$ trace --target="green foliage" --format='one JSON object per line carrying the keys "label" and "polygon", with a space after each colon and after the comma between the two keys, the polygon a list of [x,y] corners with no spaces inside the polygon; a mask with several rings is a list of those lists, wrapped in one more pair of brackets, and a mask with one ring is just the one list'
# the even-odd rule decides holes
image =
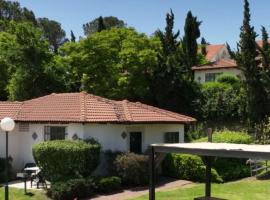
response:
{"label": "green foliage", "polygon": [[214,164],[214,167],[216,171],[217,171],[219,175],[224,181],[224,182],[236,180],[250,176],[250,169],[249,165],[246,164],[246,160],[244,159],[225,158],[217,158]]}
{"label": "green foliage", "polygon": [[121,186],[121,179],[119,177],[113,176],[111,177],[106,177],[98,179],[97,184],[97,191],[99,192],[106,193],[115,192],[119,190],[120,190]]}
{"label": "green foliage", "polygon": [[191,11],[190,10],[187,14],[185,22],[184,31],[185,33],[183,37],[182,46],[184,54],[184,63],[187,74],[189,78],[193,78],[193,74],[192,67],[198,64],[197,55],[198,49],[197,40],[200,36],[200,31],[199,27],[202,22],[198,21],[197,18],[198,17],[193,16]]}
{"label": "green foliage", "polygon": [[259,180],[269,180],[270,178],[270,171],[268,170],[266,171],[264,171],[257,175],[256,178]]}
{"label": "green foliage", "polygon": [[[0,182],[2,182],[6,181],[6,177],[5,164],[6,159],[4,158],[0,158]],[[9,173],[8,177],[11,178],[13,174],[12,171],[12,160],[13,160],[10,156],[8,159],[9,170],[8,175]]]}
{"label": "green foliage", "polygon": [[[244,159],[222,158],[217,158],[217,159],[214,163],[214,167],[218,173],[222,178],[225,181],[229,181],[239,179],[244,177],[248,177],[250,174],[250,170],[248,165],[246,165],[246,160]],[[253,138],[245,132],[239,132],[224,130],[225,131],[214,132],[214,133],[212,137],[213,142],[218,143],[227,143],[246,144],[250,144],[253,142]],[[205,137],[194,141],[197,142],[207,142],[207,137]]]}
{"label": "green foliage", "polygon": [[48,192],[48,196],[55,200],[73,200],[79,198],[83,198],[90,197],[92,196],[94,192],[95,186],[93,179],[90,178],[86,179],[80,178],[76,178],[78,179],[72,179],[60,182],[52,182],[51,187]]}
{"label": "green foliage", "polygon": [[66,35],[65,31],[61,28],[61,24],[59,22],[52,20],[47,19],[49,18],[39,18],[38,21],[38,26],[42,29],[44,37],[47,39],[51,47],[51,49],[55,52],[53,53],[57,53],[59,46],[65,42],[66,40],[65,35],[66,37]]}
{"label": "green foliage", "polygon": [[114,28],[123,28],[126,26],[123,20],[118,19],[117,17],[111,16],[103,17],[101,16],[83,25],[84,34],[87,36],[88,36],[97,32],[99,32],[102,30]]}
{"label": "green foliage", "polygon": [[36,163],[42,170],[47,180],[54,181],[62,180],[71,177],[75,177],[86,176],[90,175],[99,163],[100,149],[100,145],[95,144],[91,145],[86,143],[82,141],[57,140],[53,141],[44,142],[37,144],[33,145],[33,155]]}
{"label": "green foliage", "polygon": [[150,91],[149,84],[150,76],[149,72],[156,66],[157,60],[157,54],[155,50],[159,46],[159,42],[153,39],[149,39],[146,35],[137,33],[135,30],[123,28],[112,28],[114,29],[107,30],[93,34],[85,39],[81,40],[77,43],[69,42],[60,48],[61,56],[56,56],[55,58],[56,64],[60,70],[63,70],[62,74],[63,78],[59,78],[66,84],[67,89],[70,91],[76,91],[83,90],[94,94],[116,99],[122,99],[126,98],[132,100],[146,101],[150,99]]}
{"label": "green foliage", "polygon": [[[243,23],[241,27],[240,40],[238,44],[238,48],[237,52],[233,52],[229,49],[233,58],[236,60],[238,67],[243,71],[245,78],[245,87],[247,95],[247,112],[248,118],[252,126],[256,123],[258,123],[264,119],[270,112],[269,98],[269,94],[270,90],[266,88],[267,84],[263,83],[264,78],[269,80],[269,67],[265,68],[260,68],[260,62],[257,58],[259,55],[258,50],[258,46],[256,40],[257,35],[253,27],[250,23],[251,20],[249,4],[248,0],[244,0],[244,16]],[[267,36],[264,29],[264,40]],[[263,65],[267,63],[264,61]],[[266,46],[262,47],[265,48]],[[265,59],[262,60],[266,61]]]}
{"label": "green foliage", "polygon": [[[228,131],[230,130],[224,130],[222,131],[214,132],[212,136],[212,141],[215,143],[228,143],[245,144],[251,144],[253,141],[253,139],[248,133],[244,132]],[[205,137],[197,140],[194,141],[196,142],[207,142],[207,137]]]}
{"label": "green foliage", "polygon": [[217,122],[236,121],[240,122],[245,120],[246,112],[246,94],[238,78],[227,75],[222,75],[218,80],[218,82],[208,82],[202,85],[202,91],[204,103],[202,105],[202,110],[204,119],[211,121]]}
{"label": "green foliage", "polygon": [[270,144],[270,117],[269,117],[263,121],[259,124],[256,124],[255,126],[255,130],[256,136],[255,134],[256,139],[256,143],[263,144]]}
{"label": "green foliage", "polygon": [[115,163],[117,173],[120,177],[121,178],[123,183],[133,185],[144,185],[148,183],[149,174],[148,171],[148,156],[135,154],[133,153],[125,153],[117,156],[114,165]]}
{"label": "green foliage", "polygon": [[[202,182],[206,181],[205,180],[205,167],[202,160],[199,156],[183,154],[168,154],[163,162],[162,167],[163,174],[170,177],[188,180]],[[218,174],[215,169],[211,169],[212,182],[222,183],[223,181],[221,177]]]}

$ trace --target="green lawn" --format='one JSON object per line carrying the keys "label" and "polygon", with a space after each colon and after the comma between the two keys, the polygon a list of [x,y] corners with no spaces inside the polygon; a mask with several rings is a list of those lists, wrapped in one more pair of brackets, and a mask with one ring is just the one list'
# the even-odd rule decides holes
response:
{"label": "green lawn", "polygon": [[[227,199],[232,200],[266,200],[270,199],[270,180],[262,181],[257,180],[253,179],[246,179],[240,181],[222,184],[212,184],[212,192],[213,196]],[[204,190],[204,184],[200,184],[191,188],[179,189],[163,192],[156,192],[156,200],[192,200],[196,197],[203,196]],[[145,195],[138,198],[132,200],[147,200],[149,195]]]}
{"label": "green lawn", "polygon": [[[9,200],[50,200],[46,197],[45,192],[41,191],[38,191],[28,190],[28,195],[26,195],[24,194],[24,190],[12,188],[9,188]],[[2,187],[0,187],[0,198],[1,200],[4,199],[4,188]]]}

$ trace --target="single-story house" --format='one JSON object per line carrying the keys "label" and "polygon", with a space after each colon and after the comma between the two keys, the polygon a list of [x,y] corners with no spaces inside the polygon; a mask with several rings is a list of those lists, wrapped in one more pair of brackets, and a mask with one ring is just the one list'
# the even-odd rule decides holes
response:
{"label": "single-story house", "polygon": [[218,76],[222,74],[230,74],[238,77],[242,79],[243,79],[243,74],[241,70],[238,67],[235,61],[234,60],[224,59],[219,59],[219,60],[205,64],[205,65],[196,66],[192,67],[192,69],[194,73],[194,80],[200,83],[211,82],[215,81]]}
{"label": "single-story house", "polygon": [[[21,102],[0,102],[0,119],[6,117],[10,117],[14,119],[16,123],[15,129],[9,133],[9,152],[13,159],[13,168],[18,171],[27,163],[33,162],[32,149],[32,144],[50,140],[72,139],[74,140],[79,138],[86,139],[91,137],[97,140],[101,143],[103,150],[122,151],[129,151],[137,153],[144,152],[150,143],[177,142],[184,142],[184,125],[192,123],[196,121],[194,118],[147,105],[137,102],[131,102],[126,100],[118,101],[111,100],[83,92],[79,93],[69,93],[53,94],[38,98]],[[0,157],[4,157],[5,153],[5,134],[1,129],[0,134]]]}

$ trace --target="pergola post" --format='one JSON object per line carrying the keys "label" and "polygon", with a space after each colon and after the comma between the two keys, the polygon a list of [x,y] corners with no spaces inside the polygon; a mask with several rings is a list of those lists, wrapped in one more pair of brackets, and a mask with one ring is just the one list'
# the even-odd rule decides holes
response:
{"label": "pergola post", "polygon": [[154,147],[152,147],[150,148],[149,161],[149,169],[150,173],[149,180],[149,200],[155,200],[155,154]]}
{"label": "pergola post", "polygon": [[[212,158],[210,157],[205,157],[206,172],[205,175],[206,179],[205,180],[205,197],[211,197],[211,174],[212,162]],[[212,142],[212,128],[208,128],[207,132],[208,136],[208,142]]]}

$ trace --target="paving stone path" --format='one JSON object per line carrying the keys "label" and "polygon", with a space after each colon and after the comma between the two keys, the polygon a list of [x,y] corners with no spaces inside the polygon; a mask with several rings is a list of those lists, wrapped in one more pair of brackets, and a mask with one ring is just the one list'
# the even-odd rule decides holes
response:
{"label": "paving stone path", "polygon": [[[125,200],[143,195],[148,194],[148,187],[137,187],[135,188],[127,189],[115,194],[105,195],[98,196],[94,198],[88,199],[91,200]],[[176,189],[182,187],[190,187],[194,185],[194,183],[189,181],[183,180],[164,180],[163,182],[156,187],[156,191],[160,191],[167,190]]]}

